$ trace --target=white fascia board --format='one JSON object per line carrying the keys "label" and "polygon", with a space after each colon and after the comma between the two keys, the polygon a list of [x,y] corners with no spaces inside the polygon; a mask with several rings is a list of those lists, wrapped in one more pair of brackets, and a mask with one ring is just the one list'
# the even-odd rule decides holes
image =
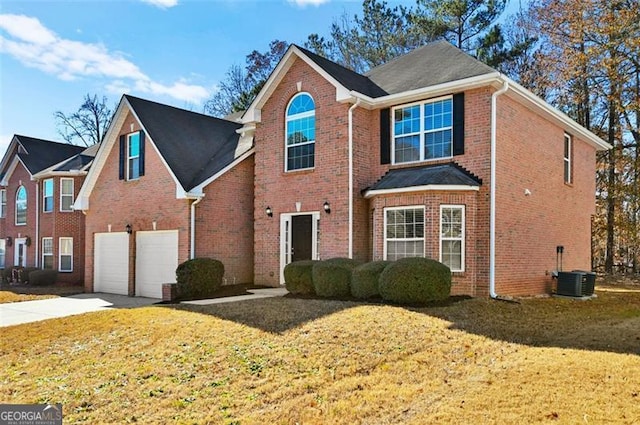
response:
{"label": "white fascia board", "polygon": [[49,171],[45,170],[33,175],[33,179],[40,180],[45,178],[56,177],[73,177],[87,175],[88,172],[83,170],[58,171]]}
{"label": "white fascia board", "polygon": [[465,185],[422,185],[420,186],[415,186],[389,189],[369,190],[364,193],[364,198],[368,199],[376,196],[392,194],[398,194],[412,192],[435,191],[479,191],[479,186]]}
{"label": "white fascia board", "polygon": [[255,149],[253,148],[236,158],[233,162],[215,174],[192,189],[192,192],[199,193],[204,193],[204,188],[233,168],[255,153]]}
{"label": "white fascia board", "polygon": [[30,174],[29,170],[18,156],[17,153],[9,164],[8,169],[0,183],[1,186],[7,186],[10,179],[18,164],[22,164],[22,166],[27,172],[29,174],[30,180],[34,180],[34,176]]}
{"label": "white fascia board", "polygon": [[269,98],[286,73],[293,64],[296,58],[303,60],[306,64],[319,74],[326,80],[336,88],[336,101],[341,102],[347,102],[353,97],[350,91],[307,56],[296,46],[291,46],[272,73],[260,92],[256,97],[242,119],[241,123],[253,123],[261,121],[261,109]]}
{"label": "white fascia board", "polygon": [[1,162],[0,163],[0,174],[6,168],[11,161],[11,156],[18,143],[18,138],[14,135],[11,140],[4,154]]}

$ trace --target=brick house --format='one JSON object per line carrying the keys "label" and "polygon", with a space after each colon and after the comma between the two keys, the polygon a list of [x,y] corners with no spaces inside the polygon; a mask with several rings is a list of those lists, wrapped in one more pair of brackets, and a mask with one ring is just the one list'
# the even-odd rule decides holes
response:
{"label": "brick house", "polygon": [[291,260],[351,257],[361,260],[397,259],[406,256],[426,256],[446,263],[453,271],[453,293],[477,296],[525,295],[549,292],[552,271],[557,269],[557,248],[564,247],[564,269],[590,268],[590,225],[595,206],[595,151],[610,148],[604,141],[508,78],[445,42],[434,42],[361,75],[299,47],[291,46],[243,117],[243,132],[254,135],[255,157],[254,208],[254,282],[276,286],[283,283],[282,270]]}
{"label": "brick house", "polygon": [[83,182],[94,155],[97,146],[86,148],[23,136],[14,135],[0,165],[0,267],[20,266],[59,270],[58,280],[62,282],[81,284],[84,278],[84,217],[81,212],[73,210],[72,206]]}
{"label": "brick house", "polygon": [[175,269],[179,263],[195,257],[212,257],[224,262],[226,284],[253,282],[253,177],[254,163],[251,137],[242,133],[240,124],[125,95],[121,100],[75,204],[75,208],[86,214],[85,287],[86,292],[108,292],[134,296],[162,297],[162,283],[175,282]]}

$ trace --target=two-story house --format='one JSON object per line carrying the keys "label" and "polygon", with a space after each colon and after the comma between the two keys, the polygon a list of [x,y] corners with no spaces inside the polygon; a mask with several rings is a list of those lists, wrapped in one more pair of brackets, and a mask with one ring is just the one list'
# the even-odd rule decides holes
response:
{"label": "two-story house", "polygon": [[590,268],[590,225],[594,207],[595,181],[595,151],[610,148],[608,144],[518,84],[446,42],[434,42],[361,75],[299,47],[291,46],[243,117],[243,132],[254,135],[255,157],[254,282],[273,285],[283,284],[282,268],[292,260],[352,257],[363,261],[383,259],[392,260],[408,256],[425,256],[446,263],[453,272],[453,293],[486,296],[538,294],[548,292],[559,248],[563,247],[565,269]]}
{"label": "two-story house", "polygon": [[0,267],[19,266],[58,270],[60,282],[79,284],[84,280],[84,215],[72,208],[97,147],[86,148],[23,136],[15,134],[0,164]]}
{"label": "two-story house", "polygon": [[162,298],[162,284],[174,282],[176,266],[190,258],[209,257],[221,260],[225,267],[226,284],[253,282],[253,153],[251,136],[243,134],[240,124],[126,95],[119,104],[76,201],[74,208],[86,214],[85,287],[86,292],[107,292],[135,296]]}

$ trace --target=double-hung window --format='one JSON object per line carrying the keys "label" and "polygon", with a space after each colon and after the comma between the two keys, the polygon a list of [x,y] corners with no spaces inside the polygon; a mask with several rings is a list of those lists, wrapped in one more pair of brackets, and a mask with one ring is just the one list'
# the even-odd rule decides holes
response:
{"label": "double-hung window", "polygon": [[0,269],[1,269],[5,268],[6,252],[6,241],[3,237],[1,240],[0,238]]}
{"label": "double-hung window", "polygon": [[453,272],[462,272],[465,268],[464,260],[465,246],[465,207],[462,205],[442,205],[440,208],[440,262],[448,266]]}
{"label": "double-hung window", "polygon": [[0,189],[0,218],[2,218],[6,217],[7,200],[6,195],[6,189],[2,189],[1,191]]}
{"label": "double-hung window", "polygon": [[42,269],[53,269],[53,238],[49,237],[42,237]]}
{"label": "double-hung window", "polygon": [[54,198],[53,194],[54,184],[53,179],[47,179],[43,181],[43,212],[52,212],[53,210]]}
{"label": "double-hung window", "polygon": [[453,157],[453,97],[447,97],[414,104],[397,107],[393,109],[393,163],[403,163]]}
{"label": "double-hung window", "polygon": [[24,186],[20,186],[16,192],[15,215],[15,221],[16,225],[25,225],[27,218],[27,192]]}
{"label": "double-hung window", "polygon": [[72,207],[74,200],[74,182],[73,178],[61,178],[60,183],[60,211],[72,211]]}
{"label": "double-hung window", "polygon": [[315,164],[315,104],[313,99],[308,93],[300,93],[291,100],[286,111],[286,135],[285,158],[285,170],[289,171],[314,168]]}
{"label": "double-hung window", "polygon": [[424,207],[421,206],[417,207],[394,207],[385,209],[385,240],[384,255],[385,259],[391,261],[406,257],[423,257],[425,240],[424,235],[424,222],[425,218]]}
{"label": "double-hung window", "polygon": [[127,138],[127,180],[134,180],[140,178],[140,133],[136,132],[128,135]]}
{"label": "double-hung window", "polygon": [[564,133],[564,182],[568,184],[572,184],[572,139],[570,135]]}
{"label": "double-hung window", "polygon": [[60,237],[59,240],[59,272],[73,272],[73,238],[67,237]]}

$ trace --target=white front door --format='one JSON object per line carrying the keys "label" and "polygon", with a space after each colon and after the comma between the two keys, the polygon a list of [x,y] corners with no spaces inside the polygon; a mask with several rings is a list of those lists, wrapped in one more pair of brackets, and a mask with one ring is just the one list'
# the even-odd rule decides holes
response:
{"label": "white front door", "polygon": [[26,267],[27,261],[27,251],[26,238],[16,238],[14,244],[15,244],[14,255],[14,266]]}
{"label": "white front door", "polygon": [[307,212],[303,213],[281,214],[281,238],[280,236],[281,254],[280,283],[284,285],[284,276],[283,272],[286,265],[294,261],[314,259],[318,259],[318,239],[319,222],[320,212]]}

